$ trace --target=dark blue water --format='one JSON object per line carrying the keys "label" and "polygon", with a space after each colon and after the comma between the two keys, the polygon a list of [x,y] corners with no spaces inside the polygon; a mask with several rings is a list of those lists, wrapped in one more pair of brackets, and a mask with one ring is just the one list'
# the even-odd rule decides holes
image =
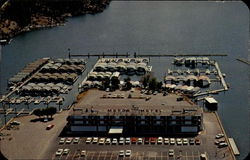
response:
{"label": "dark blue water", "polygon": [[[222,93],[215,98],[219,101],[219,113],[225,129],[229,136],[234,137],[242,155],[237,159],[243,159],[249,151],[249,69],[247,65],[236,60],[236,58],[248,58],[249,22],[249,11],[246,5],[241,2],[144,2],[113,1],[110,5],[103,13],[95,15],[87,15],[69,19],[65,26],[50,29],[46,29],[23,34],[15,38],[11,44],[2,48],[1,71],[1,93],[5,93],[7,79],[19,71],[25,64],[42,57],[67,57],[67,49],[70,48],[72,53],[98,53],[105,52],[114,53],[116,52],[123,53],[129,52],[146,53],[225,53],[229,56],[221,58],[214,57],[219,63],[223,72],[227,74],[226,80],[230,85],[230,90],[224,94]],[[153,58],[151,61],[154,73],[157,77],[162,79],[165,72],[171,59],[157,58]],[[89,66],[94,65],[95,59],[89,59]]]}

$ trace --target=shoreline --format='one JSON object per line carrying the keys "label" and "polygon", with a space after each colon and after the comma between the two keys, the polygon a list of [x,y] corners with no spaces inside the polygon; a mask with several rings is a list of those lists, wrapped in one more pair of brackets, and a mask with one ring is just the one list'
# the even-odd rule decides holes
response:
{"label": "shoreline", "polygon": [[[95,4],[84,4],[83,8],[79,6],[79,8],[81,8],[75,11],[62,11],[58,10],[62,13],[55,15],[55,13],[50,13],[50,15],[44,11],[38,11],[27,16],[26,18],[30,20],[26,25],[22,26],[21,27],[20,23],[10,18],[8,18],[8,16],[13,18],[13,17],[17,16],[18,18],[18,15],[8,15],[3,16],[2,15],[6,14],[3,12],[8,12],[8,9],[12,7],[14,8],[16,4],[15,3],[14,7],[9,4],[9,8],[1,6],[0,10],[2,11],[1,15],[3,18],[0,22],[0,45],[5,45],[10,44],[11,40],[16,36],[23,33],[45,28],[50,28],[60,26],[64,26],[66,21],[68,17],[83,16],[81,15],[91,14],[95,14],[103,12],[109,4],[111,0],[104,0],[99,3]],[[46,9],[51,9],[49,5],[50,4],[46,4]],[[28,6],[27,9],[33,5],[31,3],[31,6]]]}

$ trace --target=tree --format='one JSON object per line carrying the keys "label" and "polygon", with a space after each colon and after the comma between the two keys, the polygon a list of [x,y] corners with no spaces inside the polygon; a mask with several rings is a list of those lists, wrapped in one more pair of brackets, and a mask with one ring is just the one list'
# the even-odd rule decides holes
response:
{"label": "tree", "polygon": [[153,78],[149,81],[149,89],[154,90],[156,90],[157,84],[158,83],[155,77]]}
{"label": "tree", "polygon": [[39,117],[39,119],[42,115],[43,117],[41,109],[35,109],[33,112],[33,114]]}
{"label": "tree", "polygon": [[46,107],[47,113],[47,114],[51,116],[51,119],[55,113],[56,115],[57,109],[54,107],[48,107],[47,109]]}
{"label": "tree", "polygon": [[145,88],[149,85],[149,81],[151,77],[151,75],[149,74],[147,74],[143,76],[141,80],[141,81],[143,85],[144,88],[145,86]]}

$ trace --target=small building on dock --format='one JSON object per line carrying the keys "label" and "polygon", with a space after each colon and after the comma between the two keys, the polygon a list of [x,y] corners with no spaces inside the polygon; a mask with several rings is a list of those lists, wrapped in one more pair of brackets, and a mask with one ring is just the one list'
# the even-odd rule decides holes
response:
{"label": "small building on dock", "polygon": [[218,106],[218,102],[212,97],[206,97],[204,98],[205,102],[205,107],[211,110],[217,110]]}

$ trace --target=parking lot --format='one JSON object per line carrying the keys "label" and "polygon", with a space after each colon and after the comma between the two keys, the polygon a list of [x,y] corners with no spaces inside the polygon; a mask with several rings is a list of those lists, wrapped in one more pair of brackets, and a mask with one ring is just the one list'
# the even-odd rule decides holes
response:
{"label": "parking lot", "polygon": [[[196,143],[197,142],[192,143],[193,138],[184,138],[188,140],[188,143],[183,144],[183,138],[172,138],[171,139],[175,139],[175,143],[170,144],[170,142],[170,138],[162,138],[163,141],[158,141],[158,137],[155,142],[150,140],[149,143],[145,143],[145,138],[141,138],[142,139],[142,143],[138,141],[139,138],[127,138],[131,140],[131,141],[120,143],[119,137],[116,144],[112,144],[114,137],[108,144],[106,137],[104,143],[100,142],[102,138],[96,138],[97,142],[92,138],[91,142],[86,142],[88,137],[83,137],[78,140],[74,141],[76,139],[66,138],[65,137],[64,144],[60,143],[61,137],[58,141],[57,149],[52,155],[52,159],[58,160],[61,159],[75,159],[82,160],[80,159],[91,160],[117,160],[121,159],[138,160],[173,160],[177,159],[190,160],[199,160],[201,154],[206,152],[201,152],[204,148],[202,142]],[[65,149],[69,149],[69,153],[65,154],[56,155],[56,151],[59,149]],[[221,148],[218,152],[217,159],[223,158],[224,154],[222,152],[227,148]],[[132,150],[131,155],[125,155],[126,150]],[[177,139],[180,139],[182,142],[182,144],[177,144]],[[174,150],[174,154],[170,156],[170,149]],[[124,151],[124,154],[120,154],[121,151]],[[84,155],[81,153],[84,152]],[[165,140],[169,140],[169,141],[165,141]],[[70,140],[67,142],[68,139]]]}
{"label": "parking lot", "polygon": [[128,160],[173,160],[177,159],[190,160],[200,160],[200,153],[199,151],[181,152],[177,151],[179,150],[175,150],[176,154],[174,156],[170,157],[168,154],[168,152],[161,152],[147,151],[143,152],[135,151],[137,152],[132,152],[131,156],[127,157],[119,157],[119,151],[97,151],[99,152],[92,151],[88,151],[85,157],[78,156],[80,155],[80,151],[74,151],[71,153],[70,153],[67,155],[56,157],[58,156],[53,155],[52,159],[57,160],[61,159],[62,160],[70,159],[83,160],[121,160],[119,159]]}

